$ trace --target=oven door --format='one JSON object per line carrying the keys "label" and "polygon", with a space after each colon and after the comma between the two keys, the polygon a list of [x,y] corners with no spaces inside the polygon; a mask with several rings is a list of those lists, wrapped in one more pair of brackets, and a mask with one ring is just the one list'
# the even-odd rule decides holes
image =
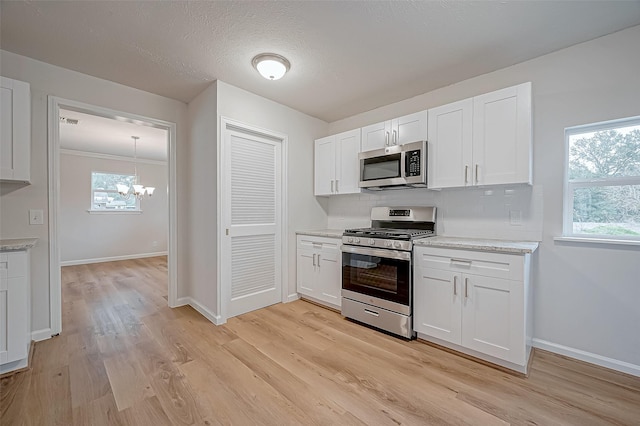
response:
{"label": "oven door", "polygon": [[386,300],[407,306],[411,306],[411,252],[342,245],[342,289]]}

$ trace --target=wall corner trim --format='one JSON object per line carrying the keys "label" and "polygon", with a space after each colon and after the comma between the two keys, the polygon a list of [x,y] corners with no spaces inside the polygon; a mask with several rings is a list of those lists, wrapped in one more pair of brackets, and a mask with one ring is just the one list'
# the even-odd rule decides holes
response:
{"label": "wall corner trim", "polygon": [[640,365],[637,365],[592,353],[543,340],[535,338],[532,341],[534,347],[551,352],[610,369],[635,376],[640,377]]}

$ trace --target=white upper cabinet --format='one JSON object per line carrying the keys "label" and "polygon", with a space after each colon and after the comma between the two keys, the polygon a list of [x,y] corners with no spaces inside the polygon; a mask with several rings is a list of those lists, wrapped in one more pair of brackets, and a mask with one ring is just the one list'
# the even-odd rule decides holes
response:
{"label": "white upper cabinet", "polygon": [[340,194],[359,193],[359,162],[358,155],[361,149],[361,137],[360,128],[335,135],[326,137],[315,141],[314,175],[315,179],[314,194],[318,196],[323,196]]}
{"label": "white upper cabinet", "polygon": [[336,159],[337,164],[336,171],[335,194],[342,194],[357,193],[361,192],[359,187],[360,175],[360,168],[358,156],[361,150],[361,136],[360,129],[357,129],[336,135]]}
{"label": "white upper cabinet", "polygon": [[429,188],[439,188],[463,186],[469,182],[469,168],[472,163],[472,134],[473,102],[471,98],[428,110],[429,127],[428,132],[428,148],[429,153],[428,182]]}
{"label": "white upper cabinet", "polygon": [[382,122],[363,127],[361,128],[362,136],[362,152],[364,152],[382,148],[389,145],[391,126],[391,120]]}
{"label": "white upper cabinet", "polygon": [[474,98],[473,139],[474,182],[479,185],[485,185],[511,183],[531,183],[531,142],[532,136],[531,83],[526,83],[486,94]]}
{"label": "white upper cabinet", "polygon": [[425,140],[427,136],[427,111],[420,112],[411,114],[383,122],[363,127],[362,129],[362,152],[383,148],[387,146],[400,145],[413,142]]}
{"label": "white upper cabinet", "polygon": [[429,131],[429,188],[461,187],[466,186],[523,183],[531,183],[531,125],[531,82],[518,85],[432,109],[428,111]]}
{"label": "white upper cabinet", "polygon": [[28,83],[3,77],[0,78],[0,181],[30,182],[30,157],[31,135],[30,104],[30,87]]}
{"label": "white upper cabinet", "polygon": [[336,160],[335,145],[335,136],[329,136],[315,141],[314,164],[315,182],[314,195],[332,195],[335,183]]}

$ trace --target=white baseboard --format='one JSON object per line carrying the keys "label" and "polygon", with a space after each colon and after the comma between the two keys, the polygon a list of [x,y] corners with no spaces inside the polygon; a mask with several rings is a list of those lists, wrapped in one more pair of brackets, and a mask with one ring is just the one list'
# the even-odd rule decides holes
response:
{"label": "white baseboard", "polygon": [[215,314],[190,297],[183,297],[176,300],[176,307],[188,305],[192,307],[215,325],[221,325],[227,322],[222,320],[221,316]]}
{"label": "white baseboard", "polygon": [[182,297],[177,299],[176,298],[176,302],[174,306],[170,306],[171,308],[175,308],[189,305],[190,303],[191,298],[187,297]]}
{"label": "white baseboard", "polygon": [[28,365],[29,358],[27,355],[27,358],[3,364],[0,365],[0,375],[11,372],[15,370],[20,370],[24,369],[29,366]]}
{"label": "white baseboard", "polygon": [[128,255],[97,258],[66,261],[61,261],[59,266],[70,266],[87,264],[108,262],[126,260],[145,258],[161,256],[165,256],[169,254],[166,250],[162,252],[146,253]]}
{"label": "white baseboard", "polygon": [[294,293],[289,295],[288,295],[284,303],[289,303],[299,299],[300,298],[298,293]]}
{"label": "white baseboard", "polygon": [[534,338],[532,341],[533,347],[580,360],[586,362],[635,376],[640,377],[640,366],[611,358],[606,357],[581,350]]}
{"label": "white baseboard", "polygon": [[32,331],[31,335],[31,339],[34,341],[40,341],[50,339],[52,336],[52,331],[49,327],[45,329],[37,330],[36,331]]}

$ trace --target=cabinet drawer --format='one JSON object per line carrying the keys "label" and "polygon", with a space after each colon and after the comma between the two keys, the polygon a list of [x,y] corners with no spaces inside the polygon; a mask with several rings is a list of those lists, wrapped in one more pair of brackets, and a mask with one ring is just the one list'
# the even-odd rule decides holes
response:
{"label": "cabinet drawer", "polygon": [[341,246],[342,242],[341,238],[320,237],[303,235],[297,235],[297,248],[308,248],[326,250],[334,250],[339,251]]}
{"label": "cabinet drawer", "polygon": [[13,252],[11,253],[0,253],[0,277],[4,279],[18,277],[23,277],[27,275],[27,252]]}
{"label": "cabinet drawer", "polygon": [[449,249],[443,249],[427,247],[419,247],[415,249],[415,263],[420,267],[472,274],[482,276],[522,281],[524,274],[524,256],[473,251]]}

